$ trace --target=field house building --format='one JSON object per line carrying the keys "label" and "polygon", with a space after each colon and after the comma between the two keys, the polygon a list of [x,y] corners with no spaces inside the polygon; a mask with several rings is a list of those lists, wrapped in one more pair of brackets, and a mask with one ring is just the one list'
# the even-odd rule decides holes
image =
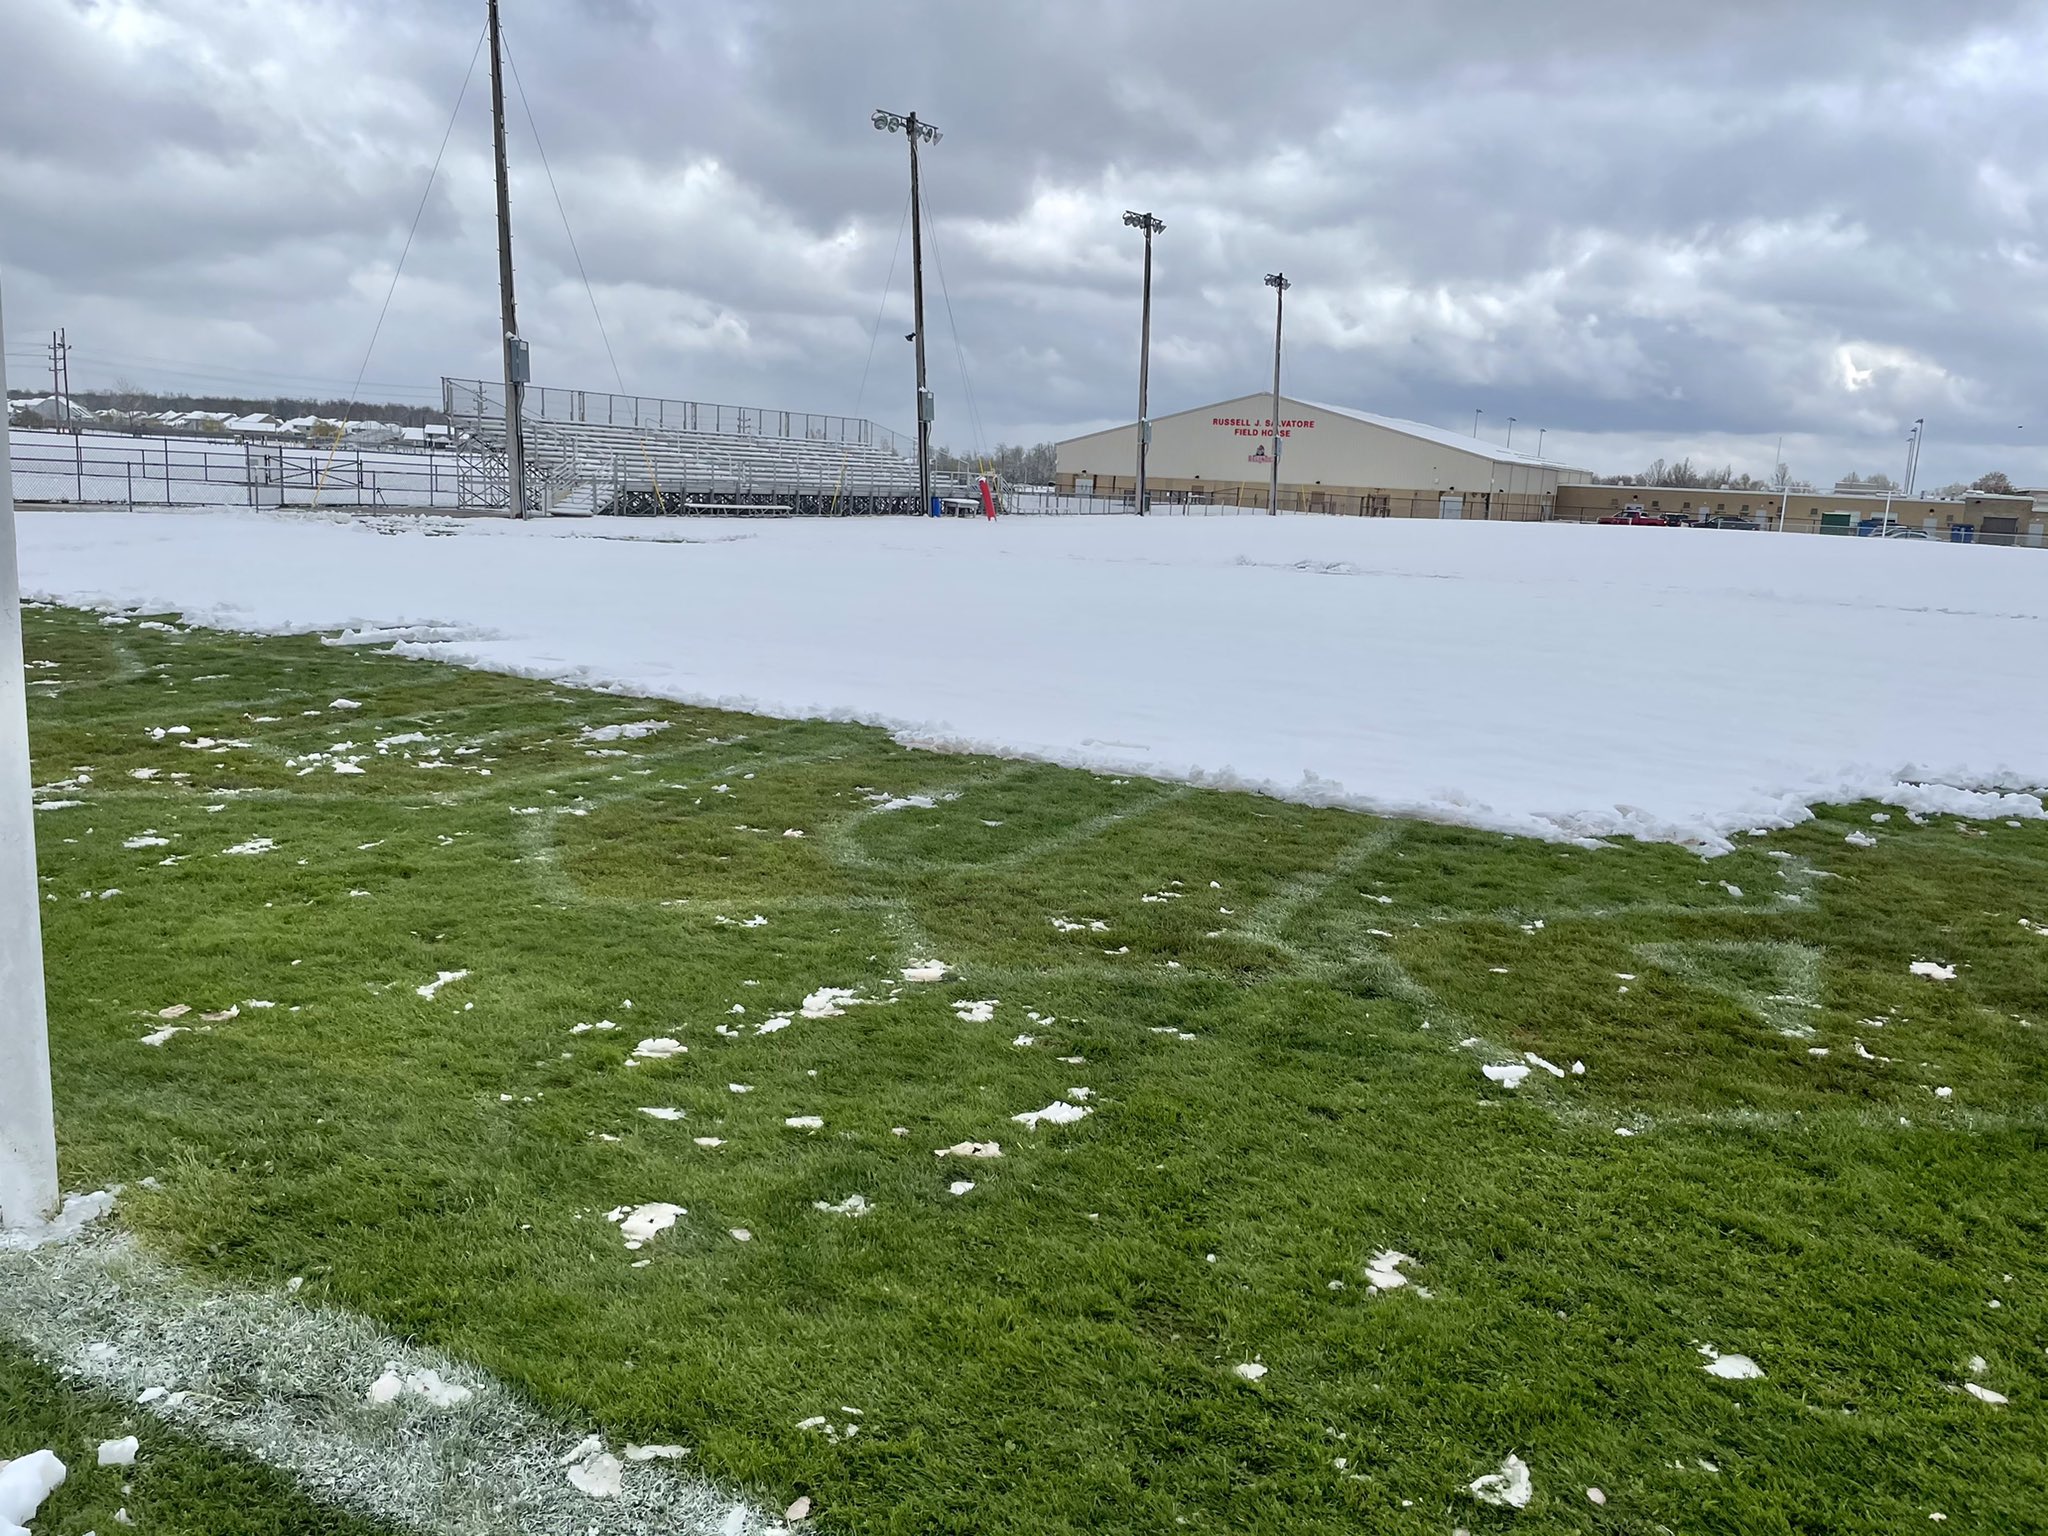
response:
{"label": "field house building", "polygon": [[[1559,486],[1590,483],[1591,472],[1444,429],[1349,408],[1283,397],[1280,403],[1280,499],[1283,510],[1340,514],[1532,520],[1552,516]],[[1260,506],[1267,504],[1273,435],[1271,395],[1268,391],[1154,418],[1147,484],[1152,502]],[[1126,498],[1135,494],[1136,422],[1057,443],[1057,488],[1061,493]]]}

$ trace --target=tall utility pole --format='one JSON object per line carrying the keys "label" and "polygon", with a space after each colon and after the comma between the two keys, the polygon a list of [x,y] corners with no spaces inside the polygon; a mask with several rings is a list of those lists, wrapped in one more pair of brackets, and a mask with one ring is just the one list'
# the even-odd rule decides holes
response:
{"label": "tall utility pole", "polygon": [[1279,465],[1281,450],[1280,401],[1282,328],[1284,316],[1284,293],[1291,285],[1283,273],[1267,274],[1263,282],[1276,290],[1276,307],[1274,377],[1272,392],[1269,503],[1269,516],[1277,516],[1278,503]]}
{"label": "tall utility pole", "polygon": [[1140,367],[1139,371],[1136,478],[1136,511],[1142,517],[1148,510],[1147,463],[1152,428],[1148,415],[1148,376],[1153,237],[1164,229],[1164,223],[1151,214],[1128,211],[1123,216],[1124,224],[1143,230],[1145,240],[1143,270]]}
{"label": "tall utility pole", "polygon": [[1544,439],[1547,429],[1539,428],[1539,439],[1536,457],[1540,460],[1542,458],[1543,444]]}
{"label": "tall utility pole", "polygon": [[903,131],[909,143],[911,190],[911,222],[913,249],[914,340],[916,377],[920,513],[931,510],[930,437],[936,407],[927,384],[925,326],[921,250],[921,198],[918,153],[920,141],[934,145],[942,138],[938,130],[920,120],[915,113],[902,115],[877,108],[870,118],[877,131]]}
{"label": "tall utility pole", "polygon": [[[58,1191],[40,928],[40,902],[35,853],[8,428],[0,419],[0,1229],[30,1227],[55,1214]],[[5,397],[4,358],[0,358],[0,399]]]}
{"label": "tall utility pole", "polygon": [[1475,422],[1472,435],[1475,439],[1479,436],[1480,420],[1483,414],[1483,409],[1475,409]]}
{"label": "tall utility pole", "polygon": [[1914,423],[1909,438],[1909,449],[1905,488],[1906,495],[1911,495],[1917,482],[1917,470],[1922,440],[1924,436],[1924,418],[1918,418]]}
{"label": "tall utility pole", "polygon": [[68,401],[68,340],[64,327],[52,331],[48,348],[52,383],[52,408],[55,426],[62,428],[70,426],[71,416]]}
{"label": "tall utility pole", "polygon": [[1507,449],[1511,449],[1512,443],[1512,431],[1517,419],[1511,416],[1508,419],[1505,446]]}
{"label": "tall utility pole", "polygon": [[512,254],[498,0],[488,0],[488,25],[491,60],[492,105],[501,300],[502,355],[505,393],[508,506],[514,519],[527,517],[525,462],[522,414],[523,389],[529,375],[526,346],[518,335]]}

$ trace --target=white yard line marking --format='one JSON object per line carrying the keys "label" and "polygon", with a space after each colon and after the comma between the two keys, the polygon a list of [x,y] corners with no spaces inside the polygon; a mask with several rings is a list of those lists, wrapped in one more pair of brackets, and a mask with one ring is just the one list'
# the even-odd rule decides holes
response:
{"label": "white yard line marking", "polygon": [[[188,1432],[286,1471],[314,1496],[400,1527],[468,1536],[516,1536],[534,1530],[591,1536],[770,1536],[780,1523],[710,1483],[655,1464],[627,1467],[617,1493],[598,1500],[572,1486],[560,1463],[583,1429],[543,1417],[505,1384],[444,1354],[407,1345],[350,1314],[253,1291],[205,1289],[142,1250],[128,1236],[106,1233],[25,1252],[0,1250],[0,1329],[68,1378],[136,1402],[153,1389],[168,1389],[140,1409]],[[417,1378],[468,1389],[468,1400],[442,1407],[455,1393],[412,1393],[374,1405],[368,1391],[388,1368],[399,1379]]]}

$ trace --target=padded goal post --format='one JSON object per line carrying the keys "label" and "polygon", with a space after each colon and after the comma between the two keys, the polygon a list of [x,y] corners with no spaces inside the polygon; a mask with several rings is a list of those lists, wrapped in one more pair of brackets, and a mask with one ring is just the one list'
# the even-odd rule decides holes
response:
{"label": "padded goal post", "polygon": [[[9,429],[0,421],[0,781],[0,1229],[37,1226],[56,1212],[58,1193],[29,756]],[[0,358],[0,399],[5,397],[5,360]]]}

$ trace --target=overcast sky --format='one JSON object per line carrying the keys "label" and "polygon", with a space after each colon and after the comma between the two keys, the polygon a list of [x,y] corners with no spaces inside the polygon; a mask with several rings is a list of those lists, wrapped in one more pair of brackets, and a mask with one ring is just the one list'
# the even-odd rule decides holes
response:
{"label": "overcast sky", "polygon": [[[1778,437],[1795,474],[1825,483],[1850,470],[1901,472],[1912,419],[1928,419],[1922,486],[2002,468],[2024,483],[2048,484],[2048,270],[2037,222],[2048,212],[2048,1],[1646,4],[1639,0],[1289,0],[1041,0],[955,4],[890,0],[504,0],[506,36],[628,392],[867,415],[899,428],[912,420],[905,142],[869,126],[872,108],[917,109],[945,133],[926,157],[928,337],[945,444],[1056,437],[1134,416],[1140,237],[1119,222],[1127,207],[1159,214],[1152,382],[1155,415],[1266,387],[1271,371],[1272,270],[1290,276],[1285,388],[1340,403],[1501,436],[1604,472],[1683,455],[1767,473]],[[10,384],[34,384],[49,328],[69,328],[76,386],[347,393],[481,33],[482,0],[0,0],[0,258]],[[486,65],[478,61],[367,371],[367,397],[427,399],[440,376],[494,373],[497,305]],[[521,317],[539,383],[617,387],[519,95],[508,86]]]}

